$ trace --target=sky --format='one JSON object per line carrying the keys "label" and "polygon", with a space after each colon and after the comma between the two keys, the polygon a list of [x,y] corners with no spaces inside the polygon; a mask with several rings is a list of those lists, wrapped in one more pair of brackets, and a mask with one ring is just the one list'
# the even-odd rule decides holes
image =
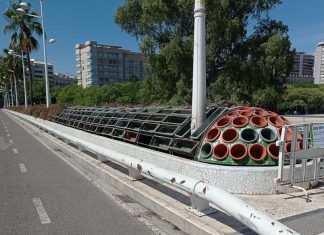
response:
{"label": "sky", "polygon": [[[75,48],[75,44],[91,40],[102,44],[117,45],[129,50],[138,51],[138,42],[120,29],[114,20],[114,15],[117,7],[123,4],[124,0],[81,0],[77,1],[73,0],[43,0],[43,6],[45,26],[47,37],[56,39],[56,43],[47,46],[48,62],[53,64],[55,72],[66,73],[76,75]],[[289,28],[289,34],[292,45],[298,51],[314,54],[317,42],[324,41],[324,0],[282,0],[282,4],[277,6],[269,12],[270,18],[283,21]],[[3,30],[5,23],[4,17],[0,16],[0,50],[8,47],[9,41],[9,35],[4,35]],[[32,53],[32,58],[43,60],[42,37],[38,38],[39,44],[39,51]],[[9,7],[9,0],[0,0],[0,15]],[[35,11],[40,13],[40,2],[37,0],[29,0]]]}

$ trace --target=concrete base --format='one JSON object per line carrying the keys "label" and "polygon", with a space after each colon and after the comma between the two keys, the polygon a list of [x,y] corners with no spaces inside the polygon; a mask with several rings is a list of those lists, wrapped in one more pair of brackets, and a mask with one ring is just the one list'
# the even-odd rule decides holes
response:
{"label": "concrete base", "polygon": [[[155,165],[158,167],[177,172],[186,176],[197,179],[221,188],[230,193],[245,194],[273,194],[280,192],[289,192],[296,191],[296,189],[285,187],[277,187],[277,186],[274,180],[277,177],[278,167],[258,167],[236,166],[227,166],[213,165],[199,162],[160,152],[130,144],[120,141],[104,137],[68,127],[52,122],[15,112],[9,111],[13,114],[26,120],[34,124],[42,124],[55,129],[56,130],[67,133],[92,143],[101,145],[101,146],[132,157]],[[296,169],[295,174],[301,174],[301,167]],[[284,174],[288,174],[287,169]]]}

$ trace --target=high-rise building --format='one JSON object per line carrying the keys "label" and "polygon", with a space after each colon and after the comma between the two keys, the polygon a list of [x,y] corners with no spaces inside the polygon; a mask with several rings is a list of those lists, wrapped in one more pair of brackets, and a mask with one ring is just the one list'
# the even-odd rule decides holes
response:
{"label": "high-rise building", "polygon": [[321,42],[317,44],[315,59],[314,74],[314,83],[317,84],[324,84],[324,42]]}
{"label": "high-rise building", "polygon": [[306,54],[305,52],[296,52],[294,56],[294,60],[293,69],[288,79],[288,83],[307,82],[313,83],[313,72],[314,60],[314,56],[310,54]]}
{"label": "high-rise building", "polygon": [[[33,79],[40,80],[45,80],[45,64],[43,61],[39,61],[34,59],[31,59],[31,64]],[[49,79],[53,79],[53,65],[49,63],[47,65],[48,73],[48,77]],[[29,72],[27,72],[26,75],[27,78],[29,78]],[[28,69],[27,66],[26,69]]]}
{"label": "high-rise building", "polygon": [[143,80],[146,74],[144,68],[144,55],[141,53],[128,51],[118,46],[105,45],[99,44],[94,41],[88,41],[83,44],[76,44],[75,48],[76,50],[77,74],[78,84],[83,87],[96,86],[101,86],[105,84],[127,81],[134,74],[138,79]]}

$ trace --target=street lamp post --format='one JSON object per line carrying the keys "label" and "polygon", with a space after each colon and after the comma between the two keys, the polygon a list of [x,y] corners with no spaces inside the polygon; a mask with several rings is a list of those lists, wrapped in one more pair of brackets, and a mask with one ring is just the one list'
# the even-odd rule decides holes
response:
{"label": "street lamp post", "polygon": [[15,56],[20,57],[22,62],[23,76],[24,91],[24,95],[25,109],[27,109],[28,105],[27,97],[27,93],[26,78],[25,71],[24,60],[24,56],[22,51],[21,54],[22,55],[15,54],[13,50],[9,50],[9,52],[8,53]]}
{"label": "street lamp post", "polygon": [[[47,108],[49,107],[51,103],[50,94],[49,84],[47,62],[47,52],[45,34],[44,18],[43,11],[43,5],[42,0],[40,0],[41,16],[29,14],[25,11],[28,10],[29,10],[29,6],[27,3],[23,2],[19,3],[20,8],[17,9],[18,12],[22,13],[35,18],[41,19],[42,29],[43,46],[44,56],[45,76],[46,96],[46,104]],[[52,39],[48,41],[50,42],[48,43],[53,43],[56,41]]]}

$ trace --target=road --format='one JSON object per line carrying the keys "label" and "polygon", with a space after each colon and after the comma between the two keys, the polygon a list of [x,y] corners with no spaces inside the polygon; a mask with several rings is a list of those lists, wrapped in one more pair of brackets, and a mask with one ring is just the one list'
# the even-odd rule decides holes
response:
{"label": "road", "polygon": [[54,154],[0,110],[0,222],[1,234],[133,234],[154,234],[148,228],[115,204],[96,187]]}

